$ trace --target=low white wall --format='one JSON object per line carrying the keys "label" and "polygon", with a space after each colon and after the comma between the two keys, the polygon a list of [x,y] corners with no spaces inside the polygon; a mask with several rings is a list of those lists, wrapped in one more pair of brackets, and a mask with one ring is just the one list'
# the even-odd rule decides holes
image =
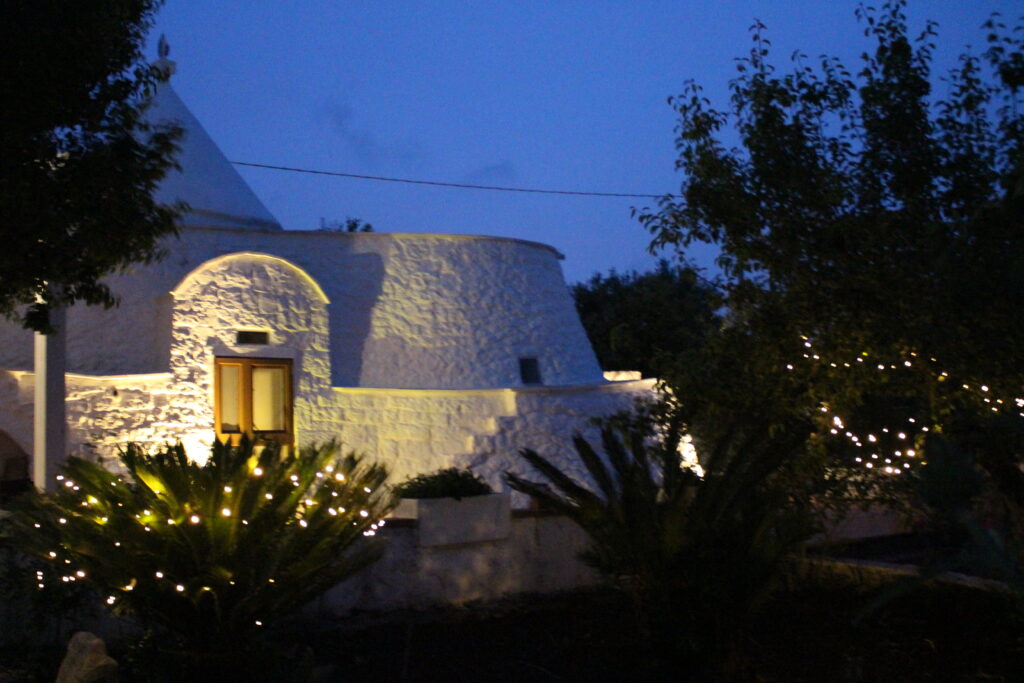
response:
{"label": "low white wall", "polygon": [[[638,398],[652,396],[653,380],[581,386],[482,390],[403,390],[335,388],[327,392],[311,391],[295,399],[297,438],[300,445],[338,439],[344,448],[366,454],[386,464],[394,482],[447,467],[471,467],[497,490],[504,490],[503,473],[508,470],[528,475],[520,450],[528,447],[552,459],[581,480],[587,479],[570,439],[577,431],[596,444],[598,435],[591,419],[630,408]],[[206,454],[213,437],[212,393],[208,371],[199,373],[104,376],[68,375],[67,388],[68,441],[70,454],[111,459],[121,447],[133,442],[152,447],[181,439],[194,458]],[[0,370],[0,425],[28,454],[32,452],[33,373]],[[297,358],[297,383],[313,376]],[[526,500],[516,493],[515,507],[523,507]],[[205,353],[206,346],[194,344],[197,354]],[[316,355],[306,354],[306,365]]]}
{"label": "low white wall", "polygon": [[502,540],[443,547],[421,548],[417,541],[417,528],[412,524],[389,523],[382,532],[388,543],[384,556],[367,570],[334,588],[318,601],[317,608],[326,613],[337,615],[356,610],[383,610],[463,603],[475,600],[491,600],[517,593],[557,591],[596,584],[598,575],[579,561],[577,556],[587,545],[586,535],[575,525],[562,516],[521,513],[513,515],[510,536]]}

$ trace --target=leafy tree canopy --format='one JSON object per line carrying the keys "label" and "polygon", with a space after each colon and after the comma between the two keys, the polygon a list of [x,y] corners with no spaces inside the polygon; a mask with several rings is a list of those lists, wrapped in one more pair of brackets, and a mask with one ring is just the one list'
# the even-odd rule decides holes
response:
{"label": "leafy tree canopy", "polygon": [[373,232],[374,228],[372,224],[360,220],[356,218],[346,217],[345,221],[334,220],[328,221],[321,217],[319,231],[342,232],[354,233],[359,232]]}
{"label": "leafy tree canopy", "polygon": [[160,206],[153,200],[153,191],[172,163],[179,131],[171,126],[151,126],[140,118],[156,82],[165,76],[158,67],[148,64],[141,51],[145,34],[151,26],[160,0],[13,0],[0,6],[0,35],[6,56],[0,63],[0,92],[6,105],[0,113],[0,212],[3,216],[4,247],[0,255],[0,314],[40,331],[49,329],[49,307],[81,301],[109,306],[117,302],[100,278],[133,262],[148,262],[159,256],[159,239],[174,232],[175,207]]}
{"label": "leafy tree canopy", "polygon": [[[798,52],[786,73],[773,66],[765,26],[755,23],[749,57],[739,60],[728,108],[715,108],[693,81],[671,103],[679,112],[677,166],[685,175],[679,197],[665,196],[656,210],[641,211],[641,220],[654,236],[652,248],[684,249],[697,241],[716,245],[729,314],[727,325],[708,348],[704,362],[681,368],[671,377],[679,395],[714,412],[729,409],[818,414],[820,441],[877,470],[901,470],[923,451],[925,430],[946,432],[973,451],[991,473],[1002,470],[1004,492],[1024,489],[1015,461],[1022,451],[1019,399],[1024,381],[1024,315],[1024,39],[1020,30],[1008,31],[997,15],[985,25],[987,48],[982,54],[963,54],[953,71],[937,81],[931,69],[937,27],[928,23],[916,38],[908,30],[902,0],[894,0],[877,9],[861,8],[857,16],[872,47],[854,72],[830,56],[814,60]],[[723,142],[734,130],[738,143]]]}
{"label": "leafy tree canopy", "polygon": [[574,284],[572,291],[576,307],[602,368],[606,370],[639,370],[646,377],[659,376],[668,363],[673,364],[702,345],[708,333],[718,322],[715,311],[719,297],[712,287],[699,281],[697,273],[691,269],[671,265],[663,259],[654,271],[640,274],[633,272],[621,275],[612,270],[607,276],[596,274],[587,282]]}

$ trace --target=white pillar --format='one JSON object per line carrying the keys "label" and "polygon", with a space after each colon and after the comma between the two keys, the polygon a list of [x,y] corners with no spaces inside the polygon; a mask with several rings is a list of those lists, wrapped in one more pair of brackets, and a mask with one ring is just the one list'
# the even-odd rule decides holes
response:
{"label": "white pillar", "polygon": [[34,342],[34,433],[32,478],[36,487],[42,490],[53,490],[55,477],[66,457],[65,375],[66,359],[65,308],[55,307],[50,310],[50,323],[55,331],[47,336],[36,332]]}

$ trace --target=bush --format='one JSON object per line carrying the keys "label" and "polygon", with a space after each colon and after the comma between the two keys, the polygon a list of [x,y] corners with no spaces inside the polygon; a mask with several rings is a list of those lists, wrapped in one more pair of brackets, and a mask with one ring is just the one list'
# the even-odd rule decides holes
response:
{"label": "bush", "polygon": [[365,462],[354,454],[340,455],[336,444],[301,449],[283,456],[273,444],[258,450],[245,440],[239,447],[217,444],[204,466],[189,460],[180,444],[151,455],[132,445],[119,456],[128,476],[121,476],[86,460],[71,458],[64,469],[55,494],[34,494],[16,520],[20,547],[48,562],[40,584],[85,582],[95,587],[115,611],[135,615],[143,625],[200,660],[234,652],[240,662],[269,629],[295,614],[317,596],[376,560],[382,548],[372,537],[383,522],[378,521],[391,507],[391,498],[383,484],[387,474],[383,467]]}
{"label": "bush", "polygon": [[24,555],[14,547],[13,540],[8,534],[9,522],[0,516],[0,681],[27,680],[52,681],[56,677],[58,666],[65,652],[67,640],[73,631],[80,629],[82,625],[95,619],[101,604],[94,591],[80,582],[73,583],[51,582],[43,590],[39,588],[39,573],[47,570],[46,563],[36,557]]}
{"label": "bush", "polygon": [[[697,444],[703,473],[683,463],[679,448],[685,429],[679,412],[670,405],[648,407],[635,414],[624,414],[601,422],[603,455],[577,434],[573,444],[593,483],[592,488],[579,484],[533,450],[522,450],[522,455],[547,482],[534,482],[506,472],[508,485],[576,522],[590,538],[590,546],[581,558],[633,599],[641,629],[649,645],[652,665],[685,666],[718,681],[737,662],[740,640],[748,623],[781,576],[787,558],[813,530],[808,498],[800,494],[800,482],[789,468],[805,441],[797,429],[775,432],[754,419],[730,429],[714,443]],[[651,672],[653,677],[668,676],[668,670]]]}
{"label": "bush", "polygon": [[439,471],[410,478],[394,487],[393,492],[401,498],[420,499],[451,497],[457,499],[488,494],[493,492],[490,485],[469,469],[448,468]]}

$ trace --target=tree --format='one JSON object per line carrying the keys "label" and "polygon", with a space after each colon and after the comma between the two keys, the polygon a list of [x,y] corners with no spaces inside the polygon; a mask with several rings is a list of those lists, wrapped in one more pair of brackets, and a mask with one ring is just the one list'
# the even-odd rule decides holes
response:
{"label": "tree", "polygon": [[[1024,328],[1024,204],[1024,39],[994,17],[986,24],[988,49],[982,56],[964,54],[946,80],[945,93],[933,95],[931,64],[936,28],[929,23],[915,40],[908,35],[903,0],[894,0],[877,11],[863,8],[857,14],[874,46],[855,74],[829,56],[813,67],[805,55],[795,54],[793,71],[780,76],[769,60],[770,44],[760,23],[754,24],[751,56],[739,61],[729,110],[715,109],[692,81],[672,103],[679,111],[677,167],[686,174],[680,197],[665,197],[656,211],[642,211],[641,220],[654,236],[652,248],[684,248],[695,242],[717,244],[733,335],[753,340],[761,373],[790,372],[791,401],[819,414],[818,443],[878,471],[901,473],[923,457],[926,431],[943,432],[974,455],[1007,499],[1024,489],[1021,471],[1024,363],[1019,344]],[[738,134],[739,146],[728,148],[721,139],[730,126]]]}
{"label": "tree", "polygon": [[335,220],[327,221],[321,217],[319,231],[344,232],[350,233],[365,232],[374,232],[373,225],[356,218],[347,217],[344,221]]}
{"label": "tree", "polygon": [[4,247],[0,256],[0,314],[42,332],[49,328],[49,308],[81,302],[111,306],[117,301],[101,278],[134,262],[148,262],[160,256],[159,239],[175,233],[176,208],[156,204],[152,193],[173,162],[179,131],[174,127],[146,124],[142,113],[156,83],[167,76],[156,66],[148,64],[142,54],[143,39],[152,22],[160,0],[85,0],[71,3],[58,0],[13,0],[0,8],[0,34],[6,55],[0,64],[0,90],[7,105],[0,114],[0,209],[4,222]]}
{"label": "tree", "polygon": [[717,294],[711,287],[698,281],[698,274],[691,269],[671,266],[667,260],[661,260],[656,271],[640,274],[633,272],[621,276],[613,270],[606,276],[596,274],[585,283],[577,283],[571,288],[576,307],[602,368],[608,370],[639,370],[646,377],[660,376],[659,369],[702,345],[707,334],[719,322],[715,313]]}

